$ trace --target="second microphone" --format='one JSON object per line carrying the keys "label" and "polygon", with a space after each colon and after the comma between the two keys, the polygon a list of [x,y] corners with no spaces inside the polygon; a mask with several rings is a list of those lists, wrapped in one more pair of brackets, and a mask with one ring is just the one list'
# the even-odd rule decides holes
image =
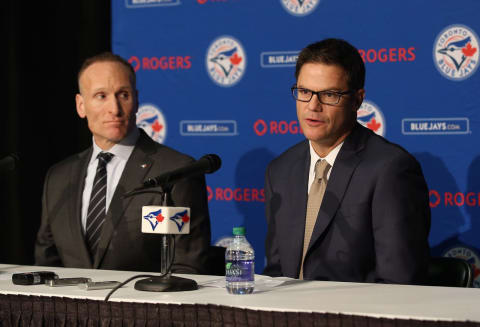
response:
{"label": "second microphone", "polygon": [[177,182],[182,179],[194,176],[200,174],[207,174],[212,173],[218,170],[221,166],[221,160],[219,156],[215,154],[209,154],[205,155],[195,162],[186,166],[163,174],[153,178],[149,178],[148,180],[143,183],[143,188],[148,188],[160,186],[163,188],[169,188]]}

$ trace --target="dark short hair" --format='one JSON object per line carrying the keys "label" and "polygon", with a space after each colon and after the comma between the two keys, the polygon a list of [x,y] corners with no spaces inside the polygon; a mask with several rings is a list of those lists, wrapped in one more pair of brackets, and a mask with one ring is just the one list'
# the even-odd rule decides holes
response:
{"label": "dark short hair", "polygon": [[337,39],[329,38],[309,45],[302,50],[299,55],[296,64],[295,77],[297,80],[302,66],[307,63],[320,63],[330,65],[336,65],[341,67],[347,73],[348,85],[351,90],[356,90],[364,88],[365,76],[365,65],[357,49],[349,43],[341,39]]}
{"label": "dark short hair", "polygon": [[118,55],[114,54],[110,52],[104,52],[91,57],[90,57],[85,60],[81,66],[77,75],[78,86],[80,90],[80,80],[81,76],[86,69],[93,64],[99,62],[116,62],[121,64],[127,68],[129,72],[130,76],[130,80],[133,88],[136,89],[136,75],[134,70],[131,64],[126,60]]}

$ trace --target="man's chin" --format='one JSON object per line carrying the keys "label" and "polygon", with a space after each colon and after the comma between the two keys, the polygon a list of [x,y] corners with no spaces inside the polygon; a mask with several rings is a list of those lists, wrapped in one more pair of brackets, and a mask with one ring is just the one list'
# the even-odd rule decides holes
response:
{"label": "man's chin", "polygon": [[304,134],[307,139],[313,142],[320,143],[322,143],[328,138],[326,133],[320,133],[317,131],[313,132],[305,131],[304,129]]}

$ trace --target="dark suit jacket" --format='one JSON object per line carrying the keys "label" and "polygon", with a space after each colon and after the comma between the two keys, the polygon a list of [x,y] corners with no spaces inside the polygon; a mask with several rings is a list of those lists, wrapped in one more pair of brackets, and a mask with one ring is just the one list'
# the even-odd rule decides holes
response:
{"label": "dark suit jacket", "polygon": [[[304,262],[304,279],[362,282],[408,283],[422,283],[425,279],[429,255],[428,236],[430,225],[430,214],[428,190],[419,164],[412,156],[399,146],[391,143],[358,124],[345,141],[334,163]],[[268,227],[266,243],[267,264],[264,273],[268,275],[298,278],[303,246],[310,156],[308,140],[305,140],[289,149],[270,163],[267,169],[265,186],[266,200],[266,214]]]}
{"label": "dark suit jacket", "polygon": [[[147,179],[189,164],[193,159],[166,146],[155,143],[140,129],[140,136],[120,178],[108,210],[97,252],[92,261],[88,252],[81,226],[81,205],[87,166],[91,156],[92,148],[71,157],[55,165],[48,171],[44,185],[42,219],[35,246],[35,257],[37,265],[159,272],[161,259],[160,250],[161,235],[141,234],[141,208],[145,205],[162,205],[160,194],[146,193],[123,199],[121,195],[139,186]],[[210,225],[204,175],[195,178],[187,179],[175,184],[171,193],[174,206],[191,207],[190,235],[175,235],[176,245],[173,271],[185,273],[204,273],[206,268],[207,253],[210,243]]]}

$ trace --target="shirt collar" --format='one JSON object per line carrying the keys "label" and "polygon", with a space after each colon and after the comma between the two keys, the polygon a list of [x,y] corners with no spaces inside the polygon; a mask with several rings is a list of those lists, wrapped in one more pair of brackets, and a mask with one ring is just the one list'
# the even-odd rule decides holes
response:
{"label": "shirt collar", "polygon": [[314,170],[316,162],[323,159],[327,161],[329,165],[333,168],[334,163],[339,152],[344,142],[342,142],[336,146],[333,150],[330,151],[326,157],[322,158],[316,153],[312,145],[311,141],[309,141],[310,155],[311,160],[310,167],[310,173]]}
{"label": "shirt collar", "polygon": [[[105,151],[114,154],[114,158],[118,158],[126,161],[132,153],[140,134],[138,128],[134,128],[126,137],[107,151]],[[96,159],[98,154],[103,151],[95,142],[92,136],[93,149],[92,156],[89,164],[92,164]]]}

